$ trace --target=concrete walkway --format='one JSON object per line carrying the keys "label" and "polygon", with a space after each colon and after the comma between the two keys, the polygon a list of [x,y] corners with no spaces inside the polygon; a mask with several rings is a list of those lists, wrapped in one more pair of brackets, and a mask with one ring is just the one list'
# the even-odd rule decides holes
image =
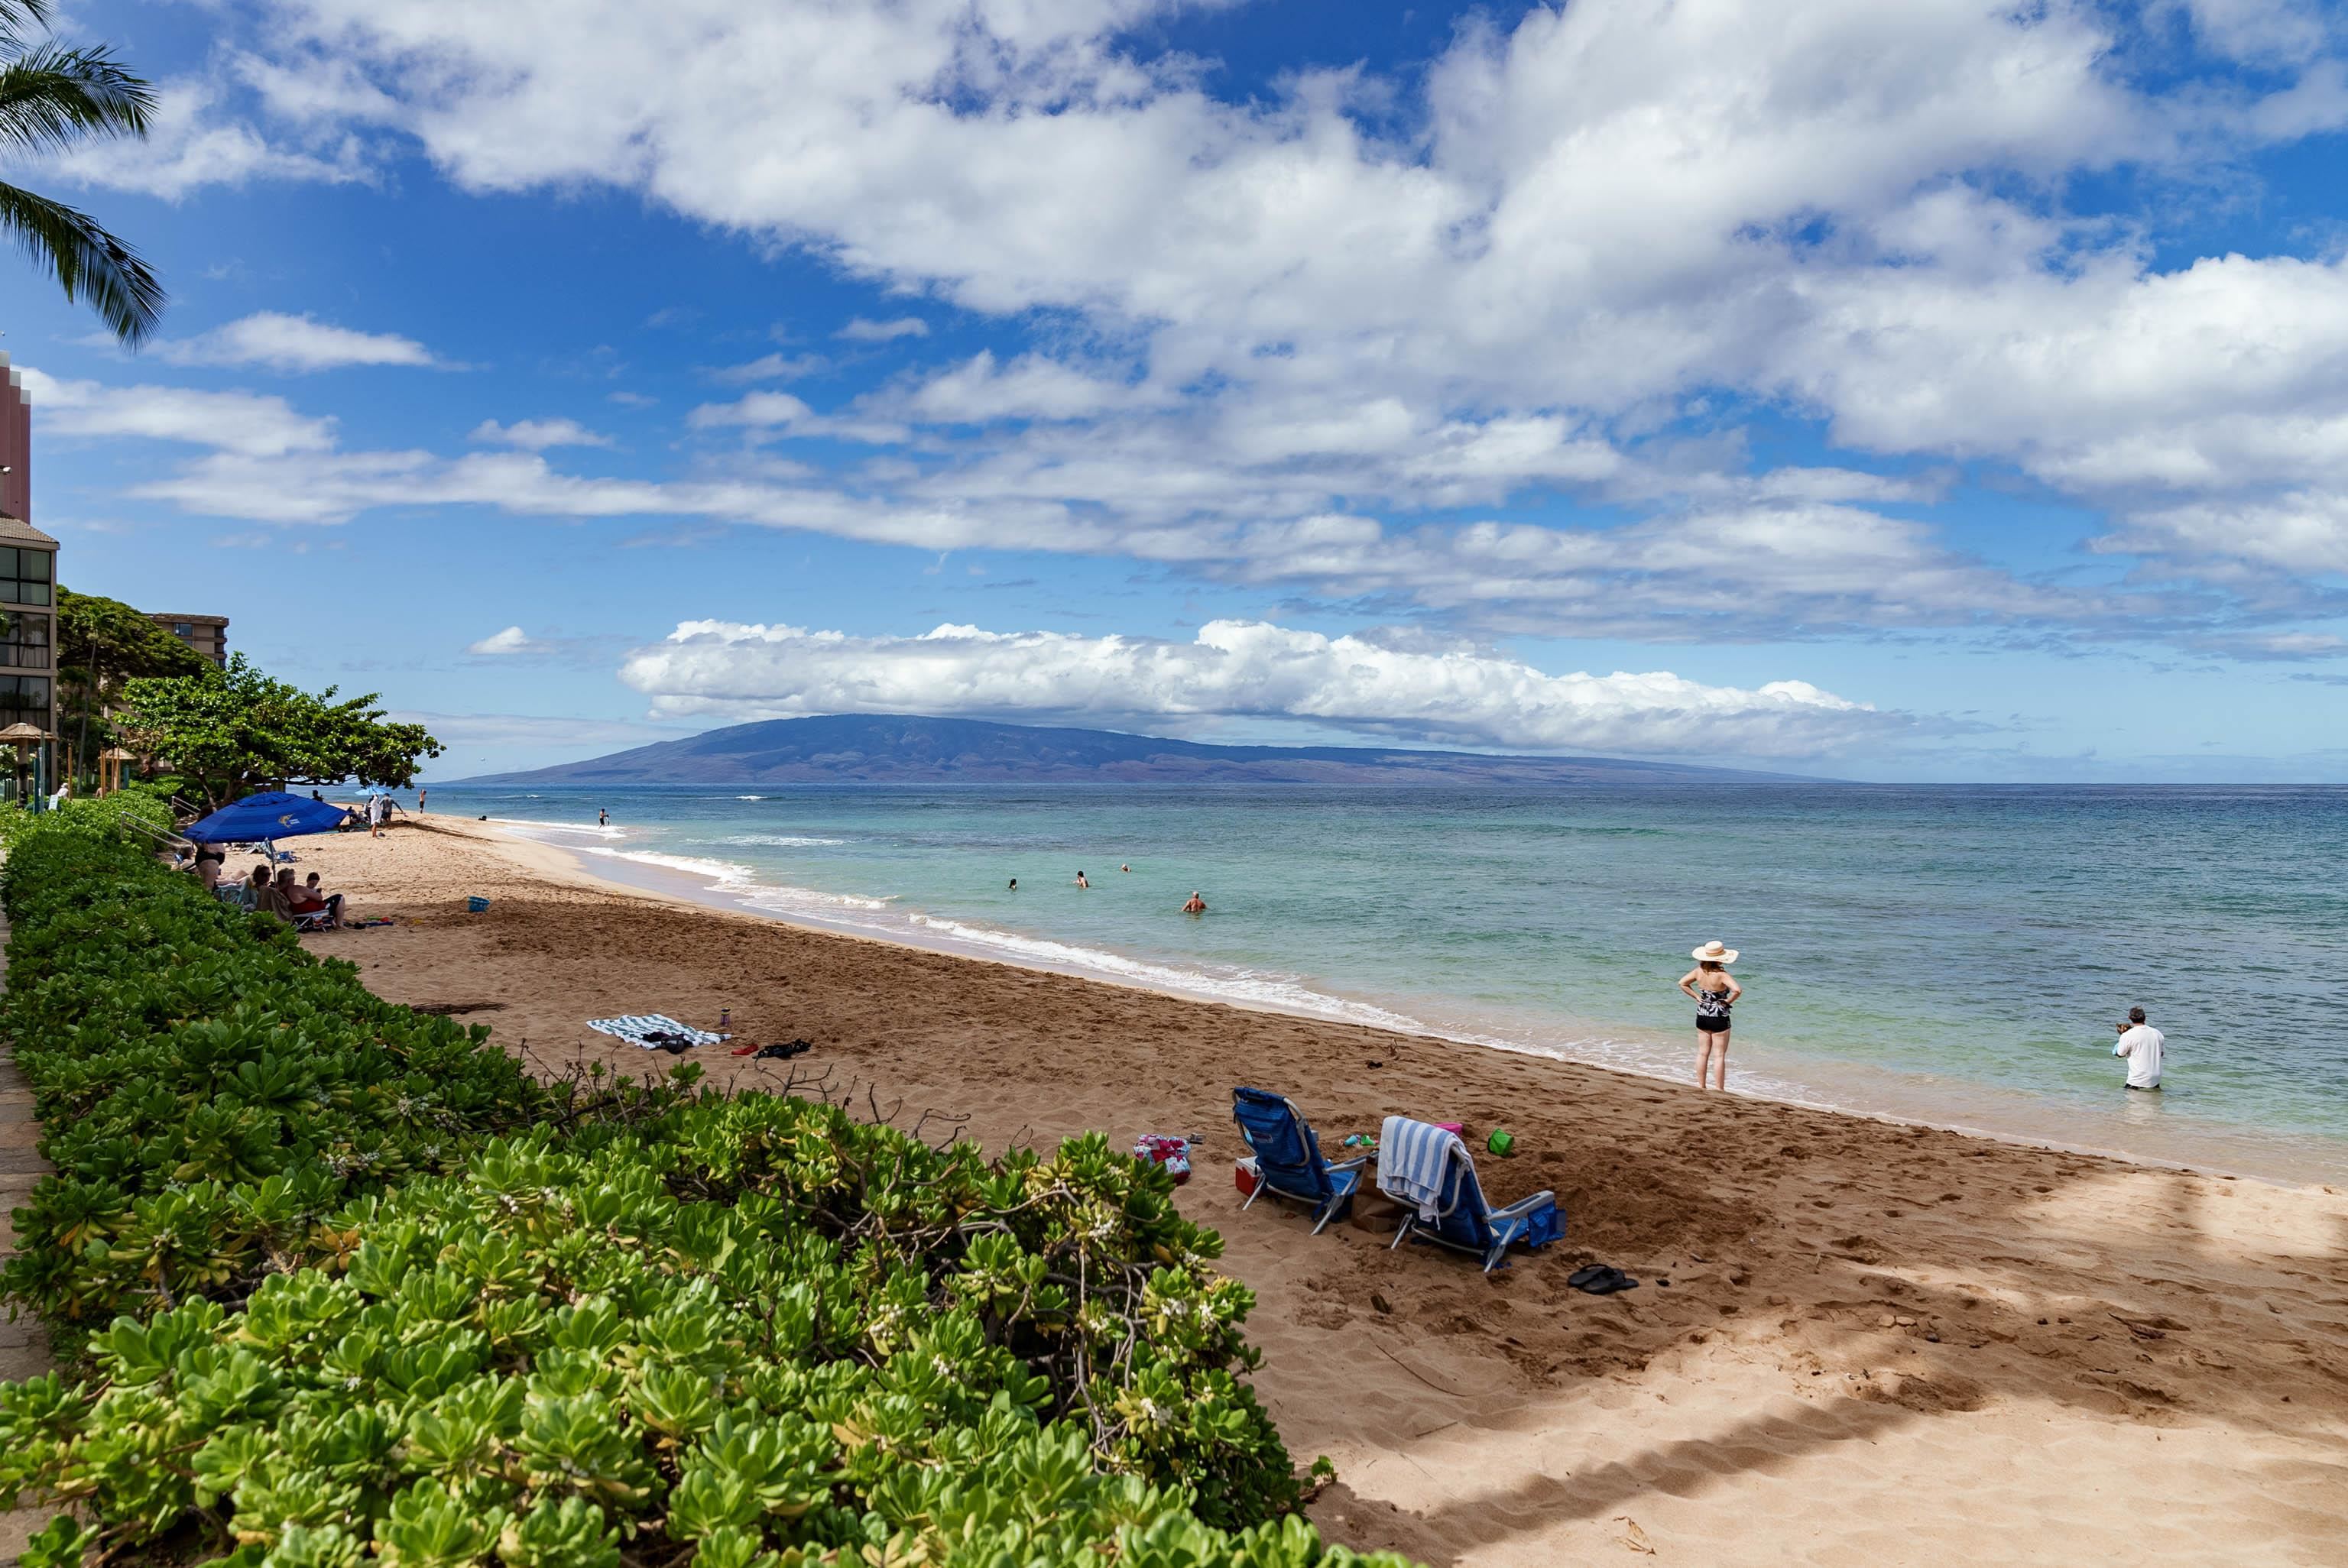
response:
{"label": "concrete walkway", "polygon": [[[36,1150],[40,1130],[34,1117],[33,1094],[4,1042],[0,1042],[0,1256],[15,1251],[11,1211],[28,1201],[33,1187],[51,1168]],[[19,1382],[46,1371],[52,1366],[46,1335],[37,1320],[27,1314],[12,1322],[0,1318],[0,1378]],[[56,1510],[41,1506],[0,1514],[0,1562],[14,1564],[26,1540],[54,1516]],[[5,916],[0,916],[0,989],[5,987],[8,927]]]}

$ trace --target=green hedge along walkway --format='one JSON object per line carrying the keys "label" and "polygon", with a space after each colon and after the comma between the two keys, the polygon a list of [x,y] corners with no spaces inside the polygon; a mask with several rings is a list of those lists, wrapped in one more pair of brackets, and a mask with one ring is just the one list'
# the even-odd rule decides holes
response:
{"label": "green hedge along walkway", "polygon": [[[0,1043],[0,1257],[15,1252],[12,1210],[27,1200],[34,1186],[51,1168],[36,1151],[40,1130],[35,1116],[32,1092],[4,1041]],[[46,1337],[37,1319],[27,1313],[12,1322],[0,1316],[0,1379],[20,1381],[46,1372],[52,1364]],[[0,1514],[0,1563],[14,1563],[28,1539],[56,1513],[54,1507],[32,1507]],[[0,989],[5,987],[8,927],[5,915],[0,915]]]}

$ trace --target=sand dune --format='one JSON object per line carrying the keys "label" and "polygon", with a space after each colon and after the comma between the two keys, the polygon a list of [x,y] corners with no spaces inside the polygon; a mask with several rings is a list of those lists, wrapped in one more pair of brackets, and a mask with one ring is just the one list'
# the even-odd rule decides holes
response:
{"label": "sand dune", "polygon": [[[304,840],[304,864],[397,927],[309,938],[394,1000],[458,1009],[549,1071],[592,1060],[641,1072],[671,1063],[583,1030],[588,1016],[659,1009],[706,1027],[726,1005],[743,1039],[815,1040],[789,1070],[695,1052],[716,1081],[782,1088],[797,1078],[913,1119],[951,1114],[990,1147],[1088,1130],[1203,1133],[1206,1144],[1183,1206],[1227,1237],[1226,1266],[1262,1296],[1251,1330],[1268,1358],[1256,1382],[1300,1460],[1326,1452],[1341,1476],[1313,1510],[1331,1536],[1441,1563],[1538,1564],[1645,1555],[1689,1563],[2018,1562],[2337,1563],[2348,1557],[2348,1200],[2335,1192],[2151,1168],[1733,1097],[1540,1059],[1213,1005],[792,927],[596,885],[554,852],[437,818],[383,839]],[[1546,1185],[1569,1211],[1564,1244],[1488,1279],[1450,1253],[1385,1250],[1391,1225],[1338,1225],[1317,1239],[1290,1213],[1238,1207],[1228,1091],[1238,1081],[1286,1090],[1331,1140],[1402,1110],[1514,1130],[1520,1156],[1479,1162],[1496,1202]],[[1594,1299],[1563,1283],[1586,1260],[1615,1263],[1647,1282],[1636,1292]],[[466,893],[493,899],[487,915],[462,913]]]}

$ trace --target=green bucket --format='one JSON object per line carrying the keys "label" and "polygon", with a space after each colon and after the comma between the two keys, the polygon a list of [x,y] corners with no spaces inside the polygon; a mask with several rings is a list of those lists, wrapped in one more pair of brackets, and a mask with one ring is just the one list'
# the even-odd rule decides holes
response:
{"label": "green bucket", "polygon": [[1508,1157],[1512,1154],[1515,1143],[1514,1135],[1503,1129],[1495,1128],[1487,1140],[1488,1151],[1496,1156]]}

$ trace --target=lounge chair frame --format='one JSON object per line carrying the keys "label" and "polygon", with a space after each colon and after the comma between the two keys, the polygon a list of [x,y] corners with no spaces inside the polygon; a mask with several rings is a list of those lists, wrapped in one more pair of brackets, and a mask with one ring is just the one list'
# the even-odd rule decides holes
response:
{"label": "lounge chair frame", "polygon": [[[1543,1189],[1503,1208],[1494,1208],[1484,1199],[1470,1153],[1457,1134],[1447,1134],[1444,1190],[1447,1201],[1438,1207],[1435,1221],[1427,1221],[1405,1199],[1405,1214],[1388,1250],[1395,1250],[1412,1237],[1481,1257],[1484,1274],[1507,1266],[1506,1251],[1529,1231],[1531,1215],[1545,1204],[1555,1206],[1554,1192]],[[1493,1238],[1488,1246],[1479,1247],[1457,1241],[1441,1233],[1441,1223],[1457,1214],[1471,1191],[1482,1207],[1484,1226]]]}
{"label": "lounge chair frame", "polygon": [[[1297,1192],[1280,1186],[1259,1163],[1258,1184],[1241,1205],[1242,1213],[1266,1194],[1282,1201],[1302,1204],[1310,1210],[1314,1219],[1312,1234],[1318,1236],[1338,1214],[1346,1211],[1360,1186],[1368,1155],[1332,1163],[1320,1153],[1318,1141],[1308,1122],[1289,1098],[1255,1091],[1278,1100],[1293,1122],[1306,1153],[1319,1162],[1332,1190],[1329,1194]],[[1233,1118],[1244,1144],[1252,1152],[1257,1148],[1244,1123],[1237,1115],[1237,1096],[1235,1092]]]}

